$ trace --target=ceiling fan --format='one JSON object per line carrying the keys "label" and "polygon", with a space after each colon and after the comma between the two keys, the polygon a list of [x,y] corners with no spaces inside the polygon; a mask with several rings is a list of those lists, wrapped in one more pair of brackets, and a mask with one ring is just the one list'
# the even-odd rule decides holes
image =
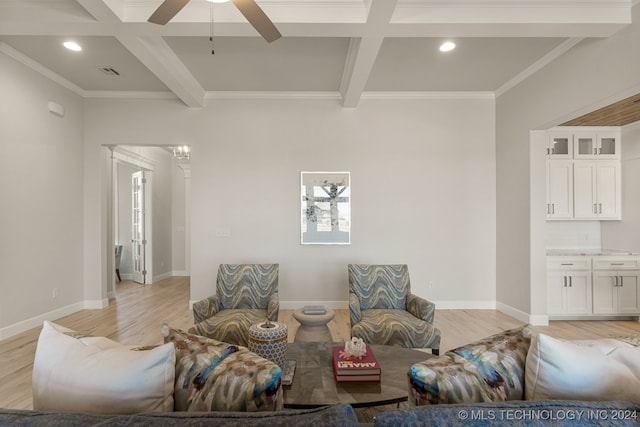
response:
{"label": "ceiling fan", "polygon": [[[234,4],[250,23],[262,36],[269,43],[281,37],[281,34],[270,19],[256,3],[254,0],[231,0]],[[149,18],[147,22],[164,25],[170,21],[190,0],[165,0],[155,11]]]}

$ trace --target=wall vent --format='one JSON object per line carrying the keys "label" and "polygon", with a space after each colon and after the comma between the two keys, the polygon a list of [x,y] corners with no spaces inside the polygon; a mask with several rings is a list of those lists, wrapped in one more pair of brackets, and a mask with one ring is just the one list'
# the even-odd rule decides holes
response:
{"label": "wall vent", "polygon": [[97,67],[102,72],[107,75],[116,76],[120,76],[120,74],[115,68],[108,66]]}

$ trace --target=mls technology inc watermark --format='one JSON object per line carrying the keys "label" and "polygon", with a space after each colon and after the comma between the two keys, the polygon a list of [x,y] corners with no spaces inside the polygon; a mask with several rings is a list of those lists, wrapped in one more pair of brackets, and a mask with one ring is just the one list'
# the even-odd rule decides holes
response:
{"label": "mls technology inc watermark", "polygon": [[610,409],[543,409],[529,408],[515,409],[493,409],[459,410],[458,415],[459,420],[482,421],[536,421],[540,420],[557,421],[569,420],[582,421],[590,421],[607,420],[611,421],[620,420],[638,420],[638,414],[636,410]]}

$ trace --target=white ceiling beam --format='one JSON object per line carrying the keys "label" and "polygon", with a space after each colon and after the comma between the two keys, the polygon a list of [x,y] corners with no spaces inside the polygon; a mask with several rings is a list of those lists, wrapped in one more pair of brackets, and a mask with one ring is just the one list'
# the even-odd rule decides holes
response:
{"label": "white ceiling beam", "polygon": [[134,55],[176,95],[189,107],[204,107],[205,91],[199,83],[164,40],[160,37],[117,36],[116,38]]}
{"label": "white ceiling beam", "polygon": [[[143,64],[178,97],[189,107],[204,107],[205,92],[199,83],[161,37],[157,36],[151,36],[141,37],[136,34],[127,34],[127,31],[123,31],[124,26],[120,18],[106,2],[107,0],[100,1],[92,0],[77,0],[79,4],[87,10],[99,23],[111,26],[114,30],[111,34]],[[117,7],[119,3],[111,1],[111,6]]]}
{"label": "white ceiling beam", "polygon": [[371,27],[373,31],[365,31],[366,35],[358,39],[351,41],[340,89],[343,100],[343,106],[347,108],[355,108],[359,101],[384,40],[385,29],[388,25],[397,4],[397,0],[371,0],[366,27]]}
{"label": "white ceiling beam", "polygon": [[100,23],[121,23],[121,20],[108,5],[104,1],[96,0],[75,0]]}

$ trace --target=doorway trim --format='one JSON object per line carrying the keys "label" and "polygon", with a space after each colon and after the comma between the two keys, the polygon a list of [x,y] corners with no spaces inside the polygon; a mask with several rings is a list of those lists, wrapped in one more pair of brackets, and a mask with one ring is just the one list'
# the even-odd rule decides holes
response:
{"label": "doorway trim", "polygon": [[[152,214],[153,210],[152,197],[152,193],[153,171],[155,167],[155,162],[147,157],[130,150],[125,146],[117,145],[110,147],[112,154],[112,174],[110,198],[112,208],[110,217],[111,231],[109,234],[109,248],[115,247],[116,235],[118,228],[117,214],[118,210],[118,164],[126,164],[133,166],[142,170],[147,181],[147,187],[145,193],[145,208],[146,238],[145,263],[146,274],[144,284],[151,284],[153,276],[152,270],[153,264],[152,237]],[[115,271],[109,270],[108,290],[107,294],[110,299],[115,297]]]}

